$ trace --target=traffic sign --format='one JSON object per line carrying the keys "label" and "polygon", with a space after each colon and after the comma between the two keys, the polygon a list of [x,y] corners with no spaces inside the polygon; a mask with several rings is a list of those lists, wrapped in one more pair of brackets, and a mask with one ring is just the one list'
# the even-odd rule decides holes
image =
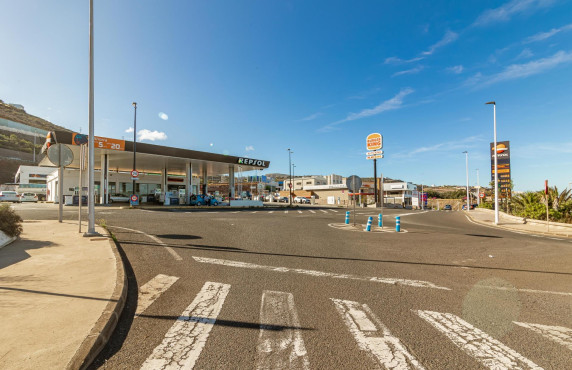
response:
{"label": "traffic sign", "polygon": [[290,183],[288,184],[289,188],[292,188],[292,183]]}
{"label": "traffic sign", "polygon": [[485,198],[485,193],[483,192],[482,191],[479,195],[480,198]]}
{"label": "traffic sign", "polygon": [[346,186],[348,187],[349,191],[354,193],[359,191],[361,187],[362,183],[362,181],[360,177],[355,175],[352,175],[346,179]]}
{"label": "traffic sign", "polygon": [[48,158],[54,165],[59,167],[63,167],[67,166],[73,162],[74,156],[72,151],[67,145],[61,144],[52,144],[48,149],[47,154]]}
{"label": "traffic sign", "polygon": [[139,172],[136,170],[132,170],[131,173],[131,180],[138,180],[139,176]]}
{"label": "traffic sign", "polygon": [[378,154],[380,155],[369,155],[366,157],[368,160],[371,159],[377,159],[384,158],[384,155],[382,154]]}
{"label": "traffic sign", "polygon": [[139,205],[139,196],[134,194],[130,198],[130,203],[132,206],[135,205]]}

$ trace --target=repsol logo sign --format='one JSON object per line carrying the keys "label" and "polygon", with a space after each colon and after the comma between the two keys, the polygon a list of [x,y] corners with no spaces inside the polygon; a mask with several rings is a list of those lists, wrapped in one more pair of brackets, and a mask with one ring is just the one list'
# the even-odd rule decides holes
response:
{"label": "repsol logo sign", "polygon": [[238,164],[250,165],[255,166],[260,166],[264,167],[266,166],[266,162],[262,160],[253,159],[249,158],[239,158],[238,160]]}

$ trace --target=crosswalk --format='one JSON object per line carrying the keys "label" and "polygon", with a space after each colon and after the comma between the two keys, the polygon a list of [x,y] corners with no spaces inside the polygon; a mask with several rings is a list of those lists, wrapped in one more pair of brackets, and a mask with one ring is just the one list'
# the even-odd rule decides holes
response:
{"label": "crosswalk", "polygon": [[[275,215],[273,216],[282,215],[308,215],[313,214],[322,215],[320,214],[334,215],[338,214],[338,217],[340,211],[335,209],[318,209],[316,210],[305,208],[301,209],[283,209],[265,210],[267,209],[252,211],[248,210],[236,211],[199,211],[201,212],[193,211],[186,211],[182,213],[189,214],[200,215],[217,214],[222,216],[226,214],[254,214]],[[369,215],[369,213],[359,213],[359,215]]]}
{"label": "crosswalk", "polygon": [[[217,322],[219,314],[223,311],[226,298],[233,292],[230,284],[207,281],[189,305],[169,328],[160,344],[156,346],[141,365],[141,369],[192,369],[200,357]],[[252,344],[256,369],[307,369],[320,367],[318,358],[313,367],[302,333],[302,328],[295,304],[295,297],[291,292],[267,291],[261,292],[259,333],[256,344]],[[368,358],[371,363],[370,368],[401,369],[425,369],[424,364],[408,349],[419,343],[404,343],[392,333],[390,327],[398,323],[383,321],[366,303],[330,297],[330,303],[324,303],[324,311],[331,310],[334,316],[339,317],[347,330],[346,334],[355,343],[358,353]],[[535,362],[452,313],[423,310],[411,310],[428,331],[434,330],[434,337],[438,336],[452,343],[451,347],[470,357],[488,369],[542,369]],[[163,294],[179,281],[178,277],[159,274],[141,287],[136,315],[143,318],[143,313]],[[513,322],[516,326],[526,329],[547,339],[551,342],[572,351],[572,329],[533,323]]]}

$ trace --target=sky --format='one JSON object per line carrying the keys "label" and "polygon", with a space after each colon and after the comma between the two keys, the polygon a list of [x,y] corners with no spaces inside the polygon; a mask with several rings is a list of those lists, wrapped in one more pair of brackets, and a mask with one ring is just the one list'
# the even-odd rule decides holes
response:
{"label": "sky", "polygon": [[[489,143],[493,140],[493,107],[484,103],[496,100],[498,141],[510,140],[512,176],[516,191],[543,189],[545,179],[562,190],[572,179],[572,0],[444,1],[275,1],[95,0],[94,21],[95,89],[95,135],[133,140],[133,101],[137,102],[137,139],[148,143],[270,160],[269,173],[288,173],[288,147],[291,151],[296,175],[326,174],[373,176],[373,162],[366,159],[366,135],[377,132],[383,135],[384,158],[378,161],[378,174],[426,185],[466,184],[465,150],[469,157],[469,184],[477,185],[477,168],[480,174],[480,186],[490,183]],[[0,100],[24,105],[27,112],[73,130],[88,133],[89,1],[5,0],[0,15]]]}

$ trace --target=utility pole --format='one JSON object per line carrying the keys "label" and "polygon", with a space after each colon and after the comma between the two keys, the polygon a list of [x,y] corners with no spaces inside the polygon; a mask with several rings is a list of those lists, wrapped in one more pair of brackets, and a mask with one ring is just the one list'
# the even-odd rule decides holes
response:
{"label": "utility pole", "polygon": [[[136,124],[137,103],[133,101],[132,105],[134,108],[134,117],[133,146],[133,171],[137,170],[136,169],[136,132],[137,134],[136,125]],[[135,178],[133,178],[132,183],[132,195],[136,195],[136,182]]]}
{"label": "utility pole", "polygon": [[479,174],[479,170],[477,167],[476,171],[477,175],[477,187],[478,191],[477,196],[477,204],[480,205],[480,183]]}
{"label": "utility pole", "polygon": [[493,104],[494,126],[494,141],[493,145],[494,167],[494,176],[495,198],[495,207],[494,205],[495,213],[495,223],[497,226],[499,222],[499,218],[498,185],[498,165],[497,142],[497,134],[496,111],[496,101],[492,101],[484,104]]}
{"label": "utility pole", "polygon": [[466,154],[466,185],[467,203],[467,211],[471,210],[470,209],[470,200],[469,195],[470,197],[469,190],[469,181],[468,162],[468,151],[466,151],[462,152]]}

